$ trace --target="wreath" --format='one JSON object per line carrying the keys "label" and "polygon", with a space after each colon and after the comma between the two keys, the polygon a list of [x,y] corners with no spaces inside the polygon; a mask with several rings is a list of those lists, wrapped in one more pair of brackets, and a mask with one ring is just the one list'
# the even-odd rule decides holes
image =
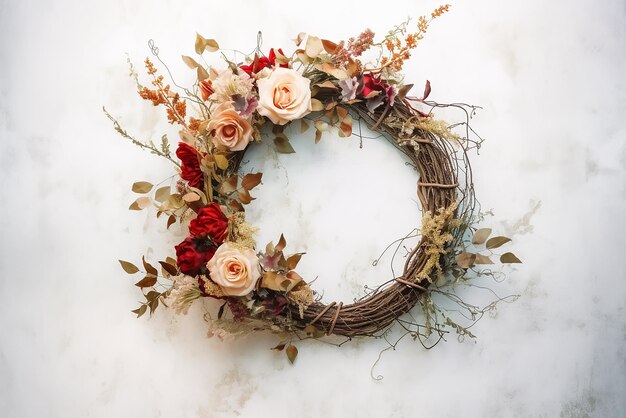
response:
{"label": "wreath", "polygon": [[[221,53],[225,64],[220,67],[208,66],[202,54],[221,50],[217,42],[197,34],[194,49],[204,64],[189,56],[182,56],[183,62],[198,74],[192,88],[173,88],[148,57],[144,63],[152,85],[143,87],[130,60],[130,70],[141,98],[165,109],[168,122],[180,128],[180,141],[173,155],[167,135],[163,135],[159,144],[134,138],[105,110],[118,132],[134,144],[173,163],[178,169],[176,179],[165,185],[142,181],[133,183],[132,191],[141,195],[130,206],[131,211],[153,207],[158,218],[164,218],[168,229],[177,222],[188,234],[175,248],[175,255],[153,264],[142,257],[142,269],[131,262],[120,260],[122,268],[129,274],[143,273],[144,277],[134,284],[142,290],[143,300],[134,313],[139,317],[163,305],[185,315],[195,300],[218,299],[217,313],[207,312],[211,335],[223,338],[265,328],[279,334],[281,341],[275,349],[285,350],[292,363],[296,355],[295,338],[320,338],[326,334],[347,337],[382,336],[393,323],[399,323],[406,333],[423,342],[434,334],[439,342],[451,328],[461,336],[474,337],[468,328],[493,305],[482,309],[463,302],[445,289],[470,281],[480,265],[492,264],[492,251],[511,240],[501,235],[488,239],[491,229],[474,227],[481,218],[475,198],[468,152],[483,142],[468,125],[477,107],[464,104],[441,104],[428,100],[432,88],[427,80],[422,97],[409,95],[413,85],[405,82],[401,70],[432,21],[448,10],[448,4],[419,19],[414,30],[409,20],[393,28],[378,42],[369,28],[355,38],[337,43],[300,32],[296,39],[296,50],[288,56],[281,47],[262,53],[260,33],[255,51],[238,60]],[[355,136],[357,123],[379,132],[407,157],[419,175],[416,191],[423,213],[418,243],[407,253],[403,271],[352,303],[326,302],[296,270],[303,253],[288,252],[284,235],[260,249],[253,238],[256,228],[246,222],[244,207],[254,200],[250,192],[262,182],[262,172],[244,172],[241,165],[249,145],[271,136],[277,153],[294,153],[285,128],[291,125],[304,132],[313,127],[316,144],[326,132],[336,129],[341,137]],[[447,295],[470,313],[471,325],[462,327],[432,301],[434,293]],[[452,125],[434,117],[434,109],[451,106],[464,112],[465,121]],[[423,323],[405,317],[417,304],[423,309]],[[499,256],[502,263],[520,262],[511,252]],[[150,41],[151,52],[162,65],[157,47]],[[492,269],[480,274],[495,275]]]}

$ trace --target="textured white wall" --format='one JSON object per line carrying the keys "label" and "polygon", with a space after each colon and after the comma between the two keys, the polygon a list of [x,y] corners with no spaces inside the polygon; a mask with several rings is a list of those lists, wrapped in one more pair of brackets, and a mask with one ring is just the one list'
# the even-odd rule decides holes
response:
{"label": "textured white wall", "polygon": [[[498,233],[513,234],[515,251],[524,261],[497,290],[522,295],[518,302],[500,307],[496,319],[486,318],[476,326],[477,342],[458,344],[454,339],[428,352],[409,340],[385,354],[373,373],[385,379],[374,381],[369,372],[385,342],[379,340],[355,342],[339,349],[319,343],[302,343],[295,367],[268,349],[274,340],[263,335],[225,344],[207,337],[200,306],[184,318],[160,311],[151,321],[132,319],[137,293],[115,260],[164,256],[178,239],[147,215],[125,210],[133,198],[128,186],[135,180],[160,180],[170,175],[169,166],[118,138],[99,108],[104,104],[141,138],[158,138],[164,127],[161,115],[135,97],[125,62],[125,51],[139,65],[147,53],[146,40],[154,38],[180,82],[192,81],[178,56],[192,53],[195,31],[218,39],[223,47],[252,50],[257,30],[264,31],[264,45],[291,48],[290,40],[301,30],[339,41],[369,27],[380,34],[407,16],[430,12],[437,4],[431,1],[337,2],[250,1],[188,2],[132,0],[39,2],[25,0],[0,2],[0,288],[0,417],[148,416],[173,417],[254,416],[623,417],[626,367],[624,352],[626,288],[622,257],[626,242],[626,131],[622,120],[626,107],[626,14],[623,1],[453,1],[452,12],[435,22],[407,68],[407,78],[419,86],[428,78],[433,84],[433,99],[442,102],[462,100],[485,107],[474,126],[488,141],[473,165],[482,207],[497,210],[491,224]],[[277,157],[261,145],[249,164],[267,171],[253,215],[262,228],[261,243],[285,231],[293,249],[307,251],[301,272],[309,278],[319,275],[316,287],[345,300],[357,296],[361,285],[378,283],[388,267],[371,268],[371,260],[419,215],[414,200],[414,178],[391,148],[367,140],[362,151],[356,141],[327,137],[315,148],[306,134],[292,139],[298,155]],[[398,189],[372,194],[371,183],[384,187],[380,172]],[[288,191],[281,201],[274,200],[281,188]]]}

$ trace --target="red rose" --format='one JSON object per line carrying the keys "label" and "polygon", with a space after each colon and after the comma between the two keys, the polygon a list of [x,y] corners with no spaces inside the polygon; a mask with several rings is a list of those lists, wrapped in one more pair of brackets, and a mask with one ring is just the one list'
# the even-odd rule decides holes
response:
{"label": "red rose", "polygon": [[188,275],[193,276],[200,274],[205,267],[207,262],[215,255],[216,248],[213,246],[206,245],[191,237],[189,237],[175,247],[177,258],[177,265],[181,272]]}
{"label": "red rose", "polygon": [[181,172],[181,178],[187,181],[191,187],[202,189],[204,184],[204,175],[200,168],[198,153],[194,148],[182,142],[180,142],[177,149],[176,154],[182,163]]}
{"label": "red rose", "polygon": [[365,98],[373,92],[377,91],[384,95],[391,106],[393,106],[396,94],[395,88],[391,86],[380,79],[370,74],[365,74],[362,81],[363,85],[362,96]]}
{"label": "red rose", "polygon": [[[271,48],[268,57],[256,57],[255,61],[248,65],[242,65],[240,68],[250,76],[257,73],[265,68],[275,66],[276,54],[275,49]],[[288,67],[288,63],[281,63],[279,67]],[[276,50],[282,55],[284,55],[282,49]]]}
{"label": "red rose", "polygon": [[193,237],[200,238],[210,237],[213,242],[220,245],[226,237],[228,232],[228,220],[217,203],[212,203],[206,207],[201,208],[197,213],[197,217],[190,222],[189,231]]}

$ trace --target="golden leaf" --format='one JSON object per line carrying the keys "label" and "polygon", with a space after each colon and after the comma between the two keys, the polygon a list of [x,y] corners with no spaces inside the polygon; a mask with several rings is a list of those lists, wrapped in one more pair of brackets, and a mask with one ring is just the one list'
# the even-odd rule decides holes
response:
{"label": "golden leaf", "polygon": [[142,181],[138,182],[134,182],[132,186],[132,190],[133,192],[143,194],[149,192],[153,187],[154,186],[150,183],[145,181]]}
{"label": "golden leaf", "polygon": [[139,270],[137,266],[136,266],[132,263],[122,260],[118,260],[125,272],[129,274],[133,274],[139,272]]}
{"label": "golden leaf", "polygon": [[188,56],[182,55],[182,59],[183,61],[189,68],[194,69],[201,66],[194,60],[194,59]]}
{"label": "golden leaf", "polygon": [[291,364],[293,364],[298,354],[298,350],[297,350],[296,346],[290,344],[286,349],[286,354]]}
{"label": "golden leaf", "polygon": [[229,164],[227,159],[224,155],[220,154],[214,154],[214,158],[217,165],[219,169],[223,170],[227,169]]}

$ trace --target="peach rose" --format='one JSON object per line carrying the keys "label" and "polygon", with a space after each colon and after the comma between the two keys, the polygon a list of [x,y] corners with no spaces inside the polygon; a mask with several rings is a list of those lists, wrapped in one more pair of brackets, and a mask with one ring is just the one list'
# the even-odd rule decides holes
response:
{"label": "peach rose", "polygon": [[261,275],[258,258],[252,249],[240,250],[229,243],[223,243],[217,250],[215,254],[207,264],[211,279],[218,284],[224,293],[229,296],[243,296],[251,292],[260,276]]}
{"label": "peach rose", "polygon": [[212,132],[214,145],[223,146],[232,151],[240,151],[246,148],[252,137],[253,130],[249,121],[239,115],[230,102],[224,102],[214,112],[212,117],[207,126],[207,129]]}
{"label": "peach rose", "polygon": [[311,112],[311,99],[310,80],[304,77],[295,70],[287,68],[275,68],[268,77],[259,79],[257,82],[259,93],[259,102],[258,113],[269,118],[274,124],[283,125],[292,120],[299,119]]}

